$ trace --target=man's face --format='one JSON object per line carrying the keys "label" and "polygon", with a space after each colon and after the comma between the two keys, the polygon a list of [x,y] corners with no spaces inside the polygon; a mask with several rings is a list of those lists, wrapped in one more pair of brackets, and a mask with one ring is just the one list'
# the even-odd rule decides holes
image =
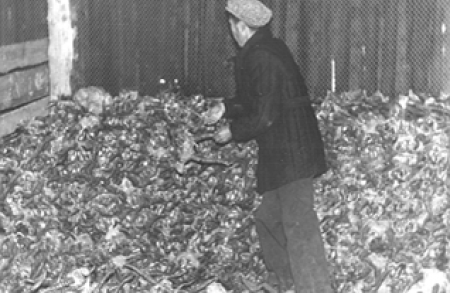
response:
{"label": "man's face", "polygon": [[244,29],[243,22],[239,20],[240,21],[237,21],[231,18],[229,18],[229,22],[232,34],[235,40],[240,47],[243,47],[245,44],[245,40],[243,31]]}

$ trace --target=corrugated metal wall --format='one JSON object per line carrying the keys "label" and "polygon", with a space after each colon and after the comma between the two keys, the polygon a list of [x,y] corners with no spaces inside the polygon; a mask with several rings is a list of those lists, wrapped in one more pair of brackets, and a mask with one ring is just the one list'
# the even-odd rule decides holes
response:
{"label": "corrugated metal wall", "polygon": [[[299,62],[313,95],[321,96],[332,88],[332,71],[335,76],[335,88],[337,92],[364,88],[370,92],[379,90],[388,95],[404,93],[411,89],[417,92],[429,92],[434,94],[450,89],[450,36],[450,2],[446,0],[264,0],[275,12],[273,27],[274,34],[285,39]],[[157,88],[157,82],[160,77],[181,78],[190,92],[199,92],[211,95],[231,95],[233,91],[232,70],[226,61],[235,53],[224,16],[225,0],[99,0],[87,2],[84,20],[79,20],[80,31],[85,33],[80,36],[80,61],[85,64],[82,84],[93,84],[102,85],[112,92],[125,88],[136,88],[145,93],[154,93]],[[336,67],[332,70],[332,59]]]}

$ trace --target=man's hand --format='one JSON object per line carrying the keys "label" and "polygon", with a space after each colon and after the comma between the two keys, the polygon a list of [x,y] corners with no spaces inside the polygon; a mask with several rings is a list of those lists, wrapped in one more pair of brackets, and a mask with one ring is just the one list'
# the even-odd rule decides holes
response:
{"label": "man's hand", "polygon": [[232,137],[232,134],[228,125],[223,125],[225,126],[220,127],[214,136],[214,140],[218,143],[226,143],[230,141]]}
{"label": "man's hand", "polygon": [[225,106],[223,102],[220,102],[216,104],[203,114],[203,121],[208,125],[214,124],[216,123],[221,119],[225,112]]}

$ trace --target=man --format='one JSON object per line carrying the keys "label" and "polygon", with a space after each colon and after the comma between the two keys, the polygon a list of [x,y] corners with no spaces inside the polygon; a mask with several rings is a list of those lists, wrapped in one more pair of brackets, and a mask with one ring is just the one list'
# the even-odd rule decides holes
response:
{"label": "man", "polygon": [[205,115],[205,122],[215,123],[223,116],[231,120],[230,124],[218,130],[214,139],[219,143],[226,143],[232,139],[238,142],[243,142],[255,139],[259,146],[257,174],[257,191],[263,195],[262,203],[255,214],[256,226],[265,262],[269,272],[277,276],[281,290],[285,290],[293,281],[296,293],[325,293],[332,292],[326,258],[317,215],[314,209],[314,198],[313,179],[327,171],[323,144],[316,117],[308,95],[308,90],[290,51],[282,41],[272,37],[268,25],[272,17],[272,11],[258,0],[228,0],[226,7],[231,32],[239,48],[235,61],[236,96],[232,99],[227,99],[211,108]]}

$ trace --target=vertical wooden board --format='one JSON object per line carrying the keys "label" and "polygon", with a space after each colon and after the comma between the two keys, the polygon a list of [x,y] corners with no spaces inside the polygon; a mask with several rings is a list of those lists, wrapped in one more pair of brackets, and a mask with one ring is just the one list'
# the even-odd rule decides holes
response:
{"label": "vertical wooden board", "polygon": [[300,29],[299,31],[300,10],[302,1],[294,0],[285,0],[286,8],[285,17],[284,34],[285,40],[287,45],[291,51],[295,59],[297,60],[299,53],[299,47],[298,45],[299,41],[299,37]]}
{"label": "vertical wooden board", "polygon": [[15,6],[16,3],[15,0],[4,0],[0,2],[0,45],[8,45],[12,44],[16,42],[15,37],[16,39],[16,28],[17,24],[15,14],[16,11]]}
{"label": "vertical wooden board", "polygon": [[40,26],[39,13],[38,5],[44,1],[40,0],[24,0],[24,6],[22,7],[24,16],[25,23],[24,32],[25,37],[24,40],[27,41],[38,39],[40,34],[39,30]]}
{"label": "vertical wooden board", "polygon": [[430,44],[428,32],[430,16],[430,0],[411,0],[411,7],[413,20],[410,37],[410,46],[408,54],[408,61],[411,67],[411,84],[412,90],[419,93],[422,92],[426,92],[428,87],[427,68],[430,61],[428,54],[430,54]]}
{"label": "vertical wooden board", "polygon": [[435,0],[429,5],[432,5],[433,17],[431,17],[430,25],[430,29],[431,47],[430,46],[431,53],[430,55],[431,61],[428,65],[428,93],[436,96],[440,94],[442,90],[443,78],[442,80],[443,72],[444,57],[443,54],[444,42],[444,38],[442,30],[442,25],[444,21],[444,14],[445,10],[443,6],[442,0]]}
{"label": "vertical wooden board", "polygon": [[349,45],[350,49],[349,64],[349,80],[348,89],[351,91],[362,89],[363,85],[362,81],[364,77],[363,62],[363,51],[365,48],[363,50],[363,29],[362,0],[355,0],[350,4],[352,4],[350,16],[350,31],[349,29],[350,36]]}
{"label": "vertical wooden board", "polygon": [[123,5],[127,6],[126,15],[125,20],[129,20],[130,24],[126,31],[126,36],[125,40],[126,44],[125,52],[126,56],[124,61],[127,65],[127,69],[128,73],[126,76],[124,87],[133,89],[138,91],[139,85],[139,72],[137,38],[138,38],[137,31],[137,12],[138,8],[137,6],[138,0],[135,0],[126,2],[131,2],[129,6],[124,1]]}
{"label": "vertical wooden board", "polygon": [[[380,14],[378,14],[378,22],[377,26],[378,28],[377,41],[378,45],[377,56],[377,65],[376,69],[377,71],[376,86],[378,91],[381,91],[381,82],[383,71],[383,62],[382,64],[383,55],[385,48],[385,44],[386,42],[385,37],[386,23],[386,19],[384,16],[384,0],[382,0],[382,2],[380,5]],[[385,93],[383,94],[387,94],[389,93]]]}
{"label": "vertical wooden board", "polygon": [[25,16],[24,15],[23,4],[24,0],[15,0],[12,8],[14,17],[15,29],[13,39],[14,43],[19,43],[25,41],[24,35],[23,30],[24,32],[24,25],[25,27],[24,20]]}
{"label": "vertical wooden board", "polygon": [[162,57],[164,61],[159,64],[159,72],[171,83],[175,78],[179,78],[179,69],[181,64],[178,62],[181,55],[179,51],[183,46],[177,41],[182,41],[182,35],[178,33],[178,26],[177,3],[172,0],[167,0],[161,6],[163,18],[160,22],[166,24],[159,27],[159,36],[163,41],[160,48],[159,54],[160,58]]}
{"label": "vertical wooden board", "polygon": [[35,30],[35,24],[36,22],[34,16],[35,12],[33,8],[33,2],[28,0],[20,0],[16,3],[21,3],[20,7],[18,7],[19,11],[20,18],[22,18],[22,22],[21,32],[19,38],[21,38],[21,42],[28,41],[32,40],[35,33],[34,28]]}
{"label": "vertical wooden board", "polygon": [[74,50],[73,43],[76,33],[76,29],[72,26],[70,1],[68,0],[59,1],[53,0],[49,0],[49,10],[48,14],[49,26],[49,60],[51,87],[51,95],[52,99],[56,99],[61,96],[69,96],[72,94],[71,81],[71,77],[74,55]]}
{"label": "vertical wooden board", "polygon": [[230,72],[227,66],[227,60],[230,56],[229,49],[225,42],[227,39],[229,30],[228,27],[228,23],[225,17],[224,9],[224,5],[220,4],[216,1],[205,1],[206,9],[206,14],[205,18],[207,30],[206,30],[205,35],[206,41],[208,39],[205,54],[206,90],[205,94],[209,96],[219,96],[232,95],[233,79],[233,72]]}
{"label": "vertical wooden board", "polygon": [[[46,37],[48,37],[48,33],[47,12],[48,8],[47,1],[45,0],[42,0],[38,1],[33,1],[34,5],[35,14],[36,20],[37,21],[35,25],[36,27],[36,32],[35,39],[40,39]],[[87,13],[87,11],[84,12]]]}
{"label": "vertical wooden board", "polygon": [[443,70],[442,77],[443,81],[442,86],[442,91],[446,94],[450,94],[450,1],[442,0],[441,4],[444,14],[443,24],[445,29],[443,33],[443,44],[444,48],[443,61]]}
{"label": "vertical wooden board", "polygon": [[289,33],[295,35],[296,42],[292,41],[292,45],[296,48],[294,53],[294,57],[299,65],[300,71],[303,77],[306,78],[307,72],[308,61],[307,60],[308,50],[307,46],[308,34],[307,11],[307,0],[303,0],[299,1],[290,1],[298,6],[296,15],[293,16],[297,18],[296,25],[293,29],[296,31]]}
{"label": "vertical wooden board", "polygon": [[107,72],[106,66],[108,59],[108,46],[106,43],[106,38],[108,34],[105,30],[108,24],[107,10],[105,10],[102,1],[87,1],[88,9],[88,14],[81,18],[79,22],[78,41],[76,46],[81,46],[79,53],[79,57],[81,60],[85,59],[86,69],[84,73],[84,77],[86,85],[101,86],[108,90],[107,85],[105,82],[105,76],[104,72]]}
{"label": "vertical wooden board", "polygon": [[191,18],[189,6],[189,1],[185,0],[183,0],[182,10],[183,20],[183,86],[184,88],[187,81],[189,72],[189,48],[190,28],[189,26],[190,22],[190,18]]}
{"label": "vertical wooden board", "polygon": [[183,1],[176,0],[172,0],[173,6],[176,8],[174,9],[175,13],[174,19],[175,21],[175,36],[174,36],[176,43],[176,50],[175,71],[175,78],[182,82],[184,74],[184,28],[185,30],[184,21],[184,8]]}
{"label": "vertical wooden board", "polygon": [[200,17],[199,21],[200,25],[199,32],[199,51],[198,49],[199,55],[199,85],[200,85],[198,93],[204,94],[206,91],[206,77],[205,73],[206,61],[205,59],[206,55],[206,49],[205,45],[206,39],[206,30],[207,32],[206,22],[207,0],[201,0],[199,12],[200,12],[199,18]]}
{"label": "vertical wooden board", "polygon": [[392,96],[395,92],[396,54],[397,27],[398,19],[397,11],[398,1],[384,0],[383,7],[382,27],[380,31],[379,63],[378,74],[379,89],[383,94]]}
{"label": "vertical wooden board", "polygon": [[110,94],[116,94],[119,90],[119,85],[121,82],[121,72],[116,70],[118,60],[114,57],[118,48],[121,48],[122,36],[117,34],[119,33],[117,26],[121,20],[116,17],[122,12],[116,10],[121,10],[121,7],[116,7],[116,2],[119,0],[101,0],[102,4],[98,6],[101,17],[101,21],[104,23],[101,25],[102,41],[103,55],[105,59],[105,63],[102,74],[101,81],[102,84]]}
{"label": "vertical wooden board", "polygon": [[103,63],[100,71],[95,72],[95,77],[98,81],[98,85],[103,87],[112,94],[118,91],[118,86],[120,76],[120,72],[114,72],[115,68],[115,61],[113,56],[114,52],[114,46],[117,46],[119,36],[115,35],[114,33],[115,28],[113,23],[120,20],[113,18],[113,10],[117,9],[115,6],[115,0],[100,0],[96,6],[96,13],[98,17],[95,22],[98,26],[97,36],[99,45],[100,43],[101,56]]}
{"label": "vertical wooden board", "polygon": [[348,21],[349,17],[349,2],[346,0],[334,0],[329,2],[329,8],[331,12],[330,41],[331,57],[334,58],[336,66],[336,92],[348,91],[348,85],[349,71],[348,67],[349,55],[349,28],[350,22]]}
{"label": "vertical wooden board", "polygon": [[189,13],[190,17],[189,30],[189,50],[188,54],[189,66],[189,71],[185,89],[187,94],[193,93],[197,93],[201,92],[201,76],[200,69],[201,71],[200,42],[200,38],[201,34],[200,29],[200,21],[201,17],[200,13],[202,2],[200,1],[189,1]]}
{"label": "vertical wooden board", "polygon": [[114,59],[120,60],[120,68],[116,68],[117,72],[122,72],[122,76],[119,91],[126,89],[131,89],[138,90],[138,78],[139,72],[137,55],[137,15],[136,0],[128,0],[126,1],[119,1],[117,5],[120,7],[121,14],[118,23],[119,23],[118,30],[121,36],[120,49],[115,51]]}
{"label": "vertical wooden board", "polygon": [[36,22],[35,17],[36,12],[33,6],[33,0],[16,0],[16,14],[18,25],[18,29],[16,38],[16,42],[24,42],[29,41],[34,39],[35,31],[35,26]]}
{"label": "vertical wooden board", "polygon": [[305,79],[307,75],[308,71],[308,45],[307,47],[308,37],[307,6],[307,0],[301,1],[299,28],[299,37],[297,45],[299,48],[298,62],[300,69],[301,73]]}
{"label": "vertical wooden board", "polygon": [[139,58],[139,70],[140,74],[139,87],[140,92],[147,95],[152,95],[156,93],[159,74],[157,70],[158,58],[158,36],[155,28],[160,24],[161,26],[158,8],[159,4],[154,1],[149,1],[143,0],[138,2],[138,36]]}
{"label": "vertical wooden board", "polygon": [[398,18],[397,30],[396,47],[396,68],[395,75],[396,73],[395,84],[395,94],[407,94],[409,89],[410,84],[409,79],[409,65],[407,61],[408,39],[408,28],[409,24],[407,4],[408,4],[408,0],[398,0],[397,12]]}
{"label": "vertical wooden board", "polygon": [[77,1],[71,1],[72,19],[73,25],[76,29],[76,33],[74,41],[74,56],[73,67],[71,77],[71,81],[73,92],[80,88],[88,85],[86,81],[88,68],[87,67],[89,63],[88,57],[90,48],[89,46],[88,29],[89,25],[88,14],[89,13],[87,0],[81,0]]}
{"label": "vertical wooden board", "polygon": [[287,36],[286,32],[288,28],[287,29],[288,10],[289,0],[283,0],[285,1],[280,1],[279,11],[278,15],[280,28],[278,29],[278,33],[279,37],[286,41],[287,40]]}
{"label": "vertical wooden board", "polygon": [[275,37],[284,38],[283,29],[284,24],[282,15],[283,13],[283,3],[287,0],[272,0],[271,8],[273,12],[273,19],[271,23],[271,28],[273,33]]}
{"label": "vertical wooden board", "polygon": [[[223,46],[224,50],[223,55],[224,59],[222,60],[223,64],[223,70],[224,78],[226,86],[220,94],[222,96],[227,97],[231,97],[235,95],[236,86],[235,82],[234,69],[234,57],[237,53],[237,48],[230,29],[227,19],[224,17],[225,24],[222,29],[223,40],[225,45]],[[269,8],[273,9],[273,3],[267,0],[267,4]],[[224,16],[223,12],[219,12],[223,14]]]}
{"label": "vertical wooden board", "polygon": [[125,26],[128,25],[128,19],[125,23],[126,17],[126,11],[123,10],[127,9],[121,4],[122,0],[112,0],[114,8],[115,9],[111,9],[111,19],[110,23],[111,29],[111,35],[110,37],[114,36],[114,40],[110,47],[111,57],[112,72],[114,72],[114,76],[117,77],[116,81],[112,90],[113,94],[117,94],[123,86],[125,77],[127,73],[127,70],[124,59],[126,42],[125,38],[126,30]]}
{"label": "vertical wooden board", "polygon": [[306,77],[307,83],[312,97],[319,96],[324,96],[330,88],[330,61],[328,34],[327,33],[329,26],[330,14],[329,6],[326,5],[328,1],[326,0],[307,0],[307,13],[308,41],[307,45],[308,49],[308,65]]}
{"label": "vertical wooden board", "polygon": [[166,47],[173,48],[169,57],[168,64],[170,65],[169,72],[170,78],[172,82],[176,79],[179,80],[183,80],[184,60],[184,54],[185,56],[184,47],[185,43],[184,36],[185,23],[184,18],[184,11],[185,11],[183,3],[177,0],[172,0],[168,2],[170,29],[166,38]]}
{"label": "vertical wooden board", "polygon": [[382,13],[381,6],[382,2],[379,0],[363,0],[363,7],[362,11],[364,20],[363,25],[364,25],[363,32],[364,36],[363,43],[365,49],[363,70],[364,74],[363,87],[369,94],[374,93],[378,88],[377,78],[378,58],[378,54],[379,46],[378,42],[380,18],[380,14]]}
{"label": "vertical wooden board", "polygon": [[218,54],[215,50],[214,41],[215,40],[214,36],[216,33],[215,29],[218,25],[214,23],[215,17],[215,11],[216,1],[204,1],[204,24],[202,25],[203,29],[202,47],[203,49],[204,59],[203,57],[204,62],[202,65],[202,70],[204,73],[203,77],[205,82],[204,92],[201,93],[209,96],[213,94],[214,90],[214,81],[217,77],[216,75]]}
{"label": "vertical wooden board", "polygon": [[0,1],[0,46],[3,46],[4,44],[5,27],[7,16],[7,9],[5,3],[5,1]]}

